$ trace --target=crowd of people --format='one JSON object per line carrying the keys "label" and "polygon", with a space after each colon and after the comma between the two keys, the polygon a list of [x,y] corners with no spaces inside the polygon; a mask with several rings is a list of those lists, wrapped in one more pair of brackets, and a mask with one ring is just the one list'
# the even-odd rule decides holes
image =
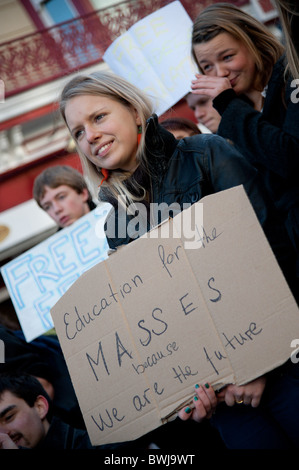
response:
{"label": "crowd of people", "polygon": [[[242,184],[296,301],[298,297],[299,258],[298,165],[299,138],[297,127],[299,120],[299,105],[292,99],[293,81],[298,75],[298,7],[294,1],[277,0],[285,38],[285,46],[271,34],[268,28],[241,9],[227,3],[213,4],[204,9],[194,21],[192,33],[192,53],[199,71],[192,82],[186,101],[198,122],[208,128],[207,133],[192,121],[180,117],[159,121],[149,97],[128,81],[109,72],[97,72],[77,75],[68,81],[61,93],[60,112],[76,145],[85,176],[68,166],[55,166],[47,169],[35,180],[33,194],[39,206],[53,218],[60,231],[97,206],[85,181],[98,193],[98,200],[110,203],[113,207],[104,224],[109,247],[114,250],[135,240],[128,231],[115,237],[115,228],[125,220],[128,227],[133,215],[128,209],[141,202],[148,208],[150,203],[195,203],[205,196]],[[289,360],[282,366],[242,386],[230,384],[218,392],[208,383],[195,385],[193,406],[180,409],[176,420],[151,433],[138,440],[112,445],[107,449],[147,449],[154,443],[158,448],[199,449],[286,449],[299,448],[299,365]],[[0,337],[6,345],[6,362],[0,366],[0,449],[31,448],[92,448],[85,427],[62,352],[54,331],[27,344],[21,332],[11,331],[0,325]],[[147,216],[143,222],[144,233],[160,222]]]}

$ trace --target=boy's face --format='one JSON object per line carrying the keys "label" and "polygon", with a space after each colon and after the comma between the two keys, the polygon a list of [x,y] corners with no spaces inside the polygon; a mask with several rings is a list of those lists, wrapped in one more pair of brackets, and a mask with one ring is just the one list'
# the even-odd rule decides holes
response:
{"label": "boy's face", "polygon": [[90,211],[87,201],[89,196],[87,189],[83,189],[82,193],[79,193],[68,185],[62,185],[55,188],[50,188],[49,186],[45,186],[45,191],[43,196],[40,201],[40,205],[57,224],[59,227],[63,228],[68,226]]}
{"label": "boy's face", "polygon": [[206,127],[213,133],[216,133],[220,123],[221,117],[213,106],[212,101],[209,96],[192,93],[189,93],[186,98],[187,103],[189,107],[193,110],[195,116],[199,123],[203,124]]}
{"label": "boy's face", "polygon": [[29,448],[34,448],[46,435],[49,425],[48,421],[45,419],[48,411],[48,404],[46,399],[42,396],[38,396],[33,407],[30,407],[23,399],[19,398],[10,392],[5,390],[0,399],[0,432],[8,435],[16,445]]}

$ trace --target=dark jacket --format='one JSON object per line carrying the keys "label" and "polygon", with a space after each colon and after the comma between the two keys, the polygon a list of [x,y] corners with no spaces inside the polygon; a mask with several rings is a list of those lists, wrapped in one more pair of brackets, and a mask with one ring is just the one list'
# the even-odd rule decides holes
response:
{"label": "dark jacket", "polygon": [[57,338],[45,335],[43,335],[31,342],[27,343],[21,331],[12,331],[0,324],[0,339],[5,346],[5,362],[0,364],[0,373],[25,373],[48,380],[53,385],[55,392],[54,399],[52,404],[56,414],[69,423],[77,427],[83,427],[84,424],[82,416],[61,348]]}
{"label": "dark jacket", "polygon": [[110,452],[124,452],[131,453],[139,449],[144,450],[148,444],[146,439],[141,439],[133,441],[93,446],[90,440],[86,429],[77,429],[64,422],[56,416],[52,417],[49,429],[45,437],[34,449],[39,451],[46,450],[76,450],[95,449]]}
{"label": "dark jacket", "polygon": [[[182,208],[185,203],[193,204],[205,196],[242,184],[250,200],[272,248],[293,292],[295,291],[294,268],[294,254],[282,223],[262,187],[258,171],[229,143],[224,139],[218,136],[209,134],[201,134],[177,141],[172,134],[159,126],[155,117],[151,117],[146,132],[146,146],[148,154],[149,173],[153,176],[149,179],[141,169],[137,170],[137,175],[133,175],[137,180],[144,178],[141,182],[148,190],[150,194],[150,202],[161,204],[163,202],[169,205],[175,202]],[[132,217],[118,207],[117,203],[102,191],[99,195],[114,205],[114,209],[108,214],[105,225],[107,240],[110,248],[114,249],[135,239],[134,232],[119,235],[118,227],[123,224],[127,226]],[[151,227],[148,219],[144,225],[144,233]],[[162,221],[155,219],[154,225]]]}
{"label": "dark jacket", "polygon": [[219,135],[232,141],[239,150],[260,172],[263,178],[263,182],[283,219],[298,256],[299,252],[299,186],[298,182],[299,170],[299,112],[298,93],[295,88],[291,86],[292,82],[291,77],[286,83],[284,78],[285,70],[284,56],[275,65],[268,86],[262,112],[255,111],[250,103],[241,97],[238,97],[232,89],[224,91],[214,99],[213,104],[222,117],[218,130]]}
{"label": "dark jacket", "polygon": [[44,449],[63,450],[86,449],[92,449],[93,447],[90,441],[88,436],[87,431],[80,429],[76,429],[65,423],[56,417],[53,417],[51,422],[50,427],[45,438],[41,441],[35,449],[39,450]]}

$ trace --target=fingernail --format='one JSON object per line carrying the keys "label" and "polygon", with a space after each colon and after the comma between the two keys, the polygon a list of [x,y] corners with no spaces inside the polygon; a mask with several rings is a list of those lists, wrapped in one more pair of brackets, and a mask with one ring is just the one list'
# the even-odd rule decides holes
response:
{"label": "fingernail", "polygon": [[205,385],[205,388],[209,389],[209,384],[207,382]]}
{"label": "fingernail", "polygon": [[196,396],[194,396],[194,401],[198,401],[198,397]]}
{"label": "fingernail", "polygon": [[197,385],[196,383],[195,388],[198,389],[199,387],[198,383]]}
{"label": "fingernail", "polygon": [[185,408],[185,412],[188,414],[191,412],[191,408],[190,407],[186,407],[188,408]]}

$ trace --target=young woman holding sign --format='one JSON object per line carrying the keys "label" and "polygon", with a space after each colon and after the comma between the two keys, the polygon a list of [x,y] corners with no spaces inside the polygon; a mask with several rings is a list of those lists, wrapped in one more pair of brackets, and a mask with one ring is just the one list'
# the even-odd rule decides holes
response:
{"label": "young woman holding sign", "polygon": [[[129,222],[135,216],[134,203],[143,204],[146,209],[145,214],[151,214],[150,203],[159,203],[164,202],[166,206],[176,203],[182,208],[184,203],[193,204],[204,196],[210,194],[243,184],[263,228],[281,265],[287,275],[293,268],[293,260],[288,264],[287,255],[289,248],[284,230],[263,193],[258,173],[232,146],[219,136],[207,134],[201,134],[177,141],[173,135],[158,124],[157,116],[153,115],[151,102],[142,92],[125,80],[107,72],[97,72],[90,75],[83,75],[73,78],[65,87],[61,95],[60,108],[63,117],[76,144],[88,180],[99,187],[99,198],[112,203],[114,208],[106,223],[106,232],[109,245],[112,249],[130,242],[142,234],[140,227],[138,233],[130,232],[119,234],[118,227]],[[196,419],[201,419],[209,415],[211,409],[215,407],[218,399],[240,401],[241,397],[254,406],[258,404],[265,388],[266,379],[263,377],[246,386],[229,388],[217,397],[211,387],[204,389],[205,395],[201,397],[202,388],[198,388],[198,402],[207,403],[204,414],[197,409]],[[161,220],[152,221],[149,217],[144,218],[143,233]],[[182,419],[192,416],[182,410]],[[253,412],[259,408],[247,407],[248,412]],[[112,236],[109,231],[116,226],[116,230]],[[253,448],[256,444],[254,438],[251,443]]]}

